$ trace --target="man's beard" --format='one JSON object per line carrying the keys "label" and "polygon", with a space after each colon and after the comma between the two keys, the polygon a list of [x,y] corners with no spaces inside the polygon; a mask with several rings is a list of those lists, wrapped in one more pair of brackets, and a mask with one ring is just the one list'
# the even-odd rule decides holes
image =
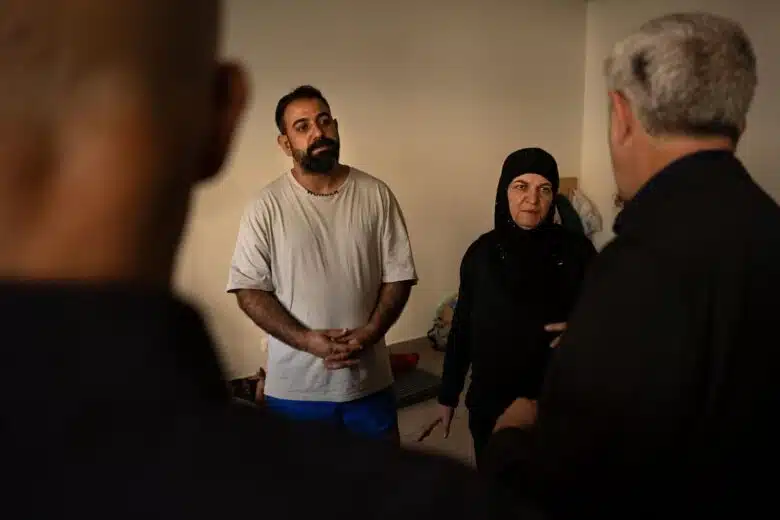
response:
{"label": "man's beard", "polygon": [[[296,159],[304,170],[311,173],[326,174],[332,171],[338,165],[340,150],[340,143],[336,140],[323,137],[316,141],[304,151],[296,150]],[[316,154],[313,151],[319,149]]]}

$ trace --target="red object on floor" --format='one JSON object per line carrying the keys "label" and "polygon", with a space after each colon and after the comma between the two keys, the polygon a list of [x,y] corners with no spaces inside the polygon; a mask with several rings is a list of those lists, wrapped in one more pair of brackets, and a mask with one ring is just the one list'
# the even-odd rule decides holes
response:
{"label": "red object on floor", "polygon": [[411,353],[407,354],[391,354],[390,357],[391,368],[394,375],[410,371],[416,368],[419,362],[420,356],[418,353]]}

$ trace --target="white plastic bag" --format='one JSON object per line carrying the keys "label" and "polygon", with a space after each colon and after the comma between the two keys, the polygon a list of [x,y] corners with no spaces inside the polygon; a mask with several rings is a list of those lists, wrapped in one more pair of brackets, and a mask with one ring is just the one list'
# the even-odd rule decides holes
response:
{"label": "white plastic bag", "polygon": [[586,236],[590,237],[594,234],[602,230],[603,226],[602,218],[595,206],[584,194],[580,189],[576,188],[572,191],[570,198],[572,205],[579,215],[585,231]]}

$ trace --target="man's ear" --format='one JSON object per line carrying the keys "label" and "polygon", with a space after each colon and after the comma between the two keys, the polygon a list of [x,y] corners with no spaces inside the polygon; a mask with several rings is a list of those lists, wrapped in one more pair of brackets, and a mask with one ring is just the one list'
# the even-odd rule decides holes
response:
{"label": "man's ear", "polygon": [[279,146],[282,150],[287,156],[292,157],[293,153],[291,145],[288,136],[284,134],[280,134],[277,138],[277,142]]}
{"label": "man's ear", "polygon": [[610,91],[608,94],[610,102],[610,129],[612,142],[619,144],[624,142],[631,137],[635,130],[635,119],[628,99],[620,91]]}
{"label": "man's ear", "polygon": [[241,66],[235,63],[225,63],[219,65],[215,79],[214,93],[215,119],[212,124],[212,138],[206,150],[206,164],[202,174],[203,180],[213,177],[221,170],[228,154],[236,131],[249,99],[250,91],[247,74]]}
{"label": "man's ear", "polygon": [[335,130],[337,131],[339,130],[338,125],[338,120],[334,118],[333,122]]}

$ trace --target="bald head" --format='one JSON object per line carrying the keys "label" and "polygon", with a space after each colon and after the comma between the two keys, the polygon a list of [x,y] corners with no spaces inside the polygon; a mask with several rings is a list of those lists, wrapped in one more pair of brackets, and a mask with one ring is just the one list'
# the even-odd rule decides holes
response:
{"label": "bald head", "polygon": [[[134,277],[141,271],[169,271],[193,183],[216,173],[225,154],[245,96],[240,69],[217,62],[219,2],[215,0],[0,0],[0,141],[0,275],[59,278]],[[51,259],[56,250],[69,249],[58,263]],[[155,265],[138,266],[141,254]]]}
{"label": "bald head", "polygon": [[19,112],[23,107],[17,101],[39,101],[36,105],[25,108],[51,109],[90,81],[111,75],[139,81],[155,90],[179,82],[201,78],[213,67],[217,43],[218,1],[212,0],[0,0],[0,73],[4,79],[1,85],[0,107],[6,113]]}

